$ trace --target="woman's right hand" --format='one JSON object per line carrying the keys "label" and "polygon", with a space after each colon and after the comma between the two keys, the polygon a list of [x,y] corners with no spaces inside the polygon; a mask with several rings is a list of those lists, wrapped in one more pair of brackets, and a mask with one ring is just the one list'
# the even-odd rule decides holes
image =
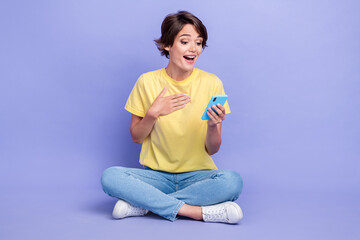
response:
{"label": "woman's right hand", "polygon": [[187,94],[183,93],[176,94],[164,97],[165,93],[166,93],[167,89],[165,86],[164,88],[149,108],[148,113],[149,114],[155,118],[157,118],[160,116],[167,115],[177,110],[184,108],[186,104],[190,102],[190,98]]}

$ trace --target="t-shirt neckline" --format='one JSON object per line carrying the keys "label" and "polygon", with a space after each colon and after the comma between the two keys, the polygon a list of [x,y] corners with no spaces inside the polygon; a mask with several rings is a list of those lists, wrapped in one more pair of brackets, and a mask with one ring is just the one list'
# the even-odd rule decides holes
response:
{"label": "t-shirt neckline", "polygon": [[162,74],[168,82],[169,82],[175,85],[184,85],[190,82],[194,77],[196,72],[197,72],[197,68],[194,68],[192,72],[189,77],[188,77],[185,79],[181,81],[177,81],[171,78],[167,73],[165,69],[166,68],[162,68],[161,70]]}

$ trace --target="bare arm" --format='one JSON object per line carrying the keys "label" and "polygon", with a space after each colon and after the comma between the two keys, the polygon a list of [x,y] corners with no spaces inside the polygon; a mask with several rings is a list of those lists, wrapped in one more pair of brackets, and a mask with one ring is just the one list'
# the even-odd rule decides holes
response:
{"label": "bare arm", "polygon": [[207,130],[205,145],[206,150],[210,156],[216,153],[220,149],[221,143],[221,129],[222,123],[225,119],[225,109],[222,105],[218,104],[219,105],[213,106],[213,107],[218,114],[218,116],[211,108],[208,110],[208,114],[210,118],[207,122],[208,125]]}
{"label": "bare arm", "polygon": [[133,141],[140,144],[150,134],[155,123],[158,117],[169,114],[175,111],[185,107],[188,102],[190,102],[190,97],[185,94],[176,94],[165,97],[164,96],[166,92],[166,86],[154,101],[143,118],[132,114],[130,130]]}
{"label": "bare arm", "polygon": [[154,125],[156,120],[153,116],[149,116],[149,114],[146,114],[143,118],[133,114],[132,113],[130,130],[132,139],[134,142],[139,144],[142,143],[145,138],[149,135]]}

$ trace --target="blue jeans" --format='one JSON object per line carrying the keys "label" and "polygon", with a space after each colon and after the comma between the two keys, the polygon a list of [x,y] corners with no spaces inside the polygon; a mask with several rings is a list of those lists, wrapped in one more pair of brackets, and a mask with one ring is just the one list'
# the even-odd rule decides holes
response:
{"label": "blue jeans", "polygon": [[241,192],[243,184],[242,179],[238,173],[228,170],[206,170],[181,173],[171,173],[153,170],[149,168],[141,169],[118,167],[110,167],[104,171],[101,181],[104,192],[111,196],[124,200],[135,206],[146,209],[152,212],[172,221],[176,220],[177,213],[184,203],[195,206],[204,206],[211,205],[227,201],[235,201]]}

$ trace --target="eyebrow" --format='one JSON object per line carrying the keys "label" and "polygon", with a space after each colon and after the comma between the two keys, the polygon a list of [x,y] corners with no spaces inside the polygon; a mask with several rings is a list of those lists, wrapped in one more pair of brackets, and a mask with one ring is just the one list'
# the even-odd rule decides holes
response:
{"label": "eyebrow", "polygon": [[[186,36],[191,37],[191,35],[189,34],[183,34],[178,37],[181,37]],[[202,38],[199,34],[197,37],[198,38]]]}

